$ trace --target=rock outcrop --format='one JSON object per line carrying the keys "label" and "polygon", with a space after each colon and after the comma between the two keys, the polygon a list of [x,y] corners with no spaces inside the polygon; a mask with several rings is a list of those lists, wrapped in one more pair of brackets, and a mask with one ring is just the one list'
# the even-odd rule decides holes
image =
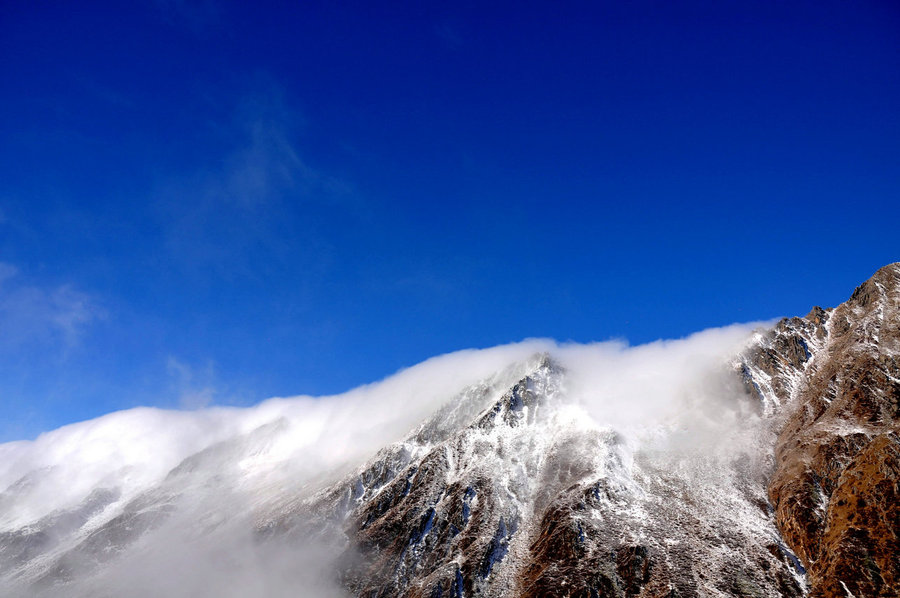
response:
{"label": "rock outcrop", "polygon": [[807,568],[811,597],[897,596],[900,586],[900,391],[900,263],[880,269],[872,278],[857,288],[848,301],[833,310],[816,309],[805,318],[780,322],[769,345],[781,348],[773,354],[761,350],[754,359],[769,374],[771,397],[784,405],[777,418],[781,427],[775,448],[776,467],[768,488],[778,526],[785,540]]}

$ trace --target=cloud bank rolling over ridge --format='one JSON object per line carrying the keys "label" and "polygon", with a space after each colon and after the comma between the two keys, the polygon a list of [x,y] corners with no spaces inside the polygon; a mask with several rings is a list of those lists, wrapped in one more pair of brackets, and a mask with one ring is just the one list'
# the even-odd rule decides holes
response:
{"label": "cloud bank rolling over ridge", "polygon": [[[624,343],[566,344],[540,339],[486,349],[462,351],[434,358],[377,382],[335,396],[274,398],[248,408],[209,407],[187,412],[141,407],[62,427],[32,440],[0,444],[0,534],[77,506],[98,488],[111,489],[119,495],[99,516],[98,522],[154,488],[177,482],[179,470],[189,472],[193,481],[172,499],[176,515],[164,526],[147,533],[137,545],[100,572],[77,583],[85,592],[108,591],[121,595],[193,595],[201,589],[221,595],[286,595],[298,584],[316,583],[323,597],[337,592],[326,574],[333,547],[260,546],[252,536],[254,521],[270,500],[308,494],[360,466],[383,446],[398,441],[467,387],[493,377],[499,394],[523,374],[522,366],[537,354],[548,354],[566,371],[564,394],[572,426],[593,426],[621,433],[627,451],[683,452],[687,463],[722,450],[740,450],[740,428],[753,432],[730,361],[753,334],[754,323],[708,330],[683,339],[629,347]],[[204,528],[215,516],[222,519]]]}

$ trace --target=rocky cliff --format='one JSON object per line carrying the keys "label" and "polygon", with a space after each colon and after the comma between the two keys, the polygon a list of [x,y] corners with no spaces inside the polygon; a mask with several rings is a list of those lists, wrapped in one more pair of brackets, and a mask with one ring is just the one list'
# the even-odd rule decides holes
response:
{"label": "rocky cliff", "polygon": [[757,375],[748,377],[749,384],[765,388],[780,430],[774,450],[776,460],[768,491],[781,534],[807,568],[811,596],[897,596],[900,583],[900,373],[900,263],[884,267],[854,291],[850,299],[833,310],[814,309],[807,317],[781,321],[750,356]]}

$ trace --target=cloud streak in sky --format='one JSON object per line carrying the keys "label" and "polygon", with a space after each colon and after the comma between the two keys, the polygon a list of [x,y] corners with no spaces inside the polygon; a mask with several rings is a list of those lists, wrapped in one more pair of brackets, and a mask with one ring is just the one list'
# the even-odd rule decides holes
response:
{"label": "cloud streak in sky", "polygon": [[211,361],[201,368],[196,368],[169,355],[166,367],[172,381],[177,394],[178,406],[182,409],[192,410],[210,406],[218,394],[218,390],[215,385],[216,374],[214,365]]}
{"label": "cloud streak in sky", "polygon": [[[211,123],[213,138],[218,141],[220,153],[217,160],[163,183],[155,195],[155,205],[163,220],[165,248],[177,261],[191,268],[212,268],[220,275],[227,277],[254,275],[292,259],[320,261],[329,255],[328,242],[316,232],[315,222],[322,209],[353,210],[352,190],[346,183],[320,172],[306,162],[298,145],[298,137],[303,119],[298,110],[291,106],[279,86],[264,79],[242,95],[225,121]],[[299,256],[296,247],[304,250]]]}
{"label": "cloud streak in sky", "polygon": [[60,354],[76,346],[85,330],[94,322],[106,316],[106,311],[95,297],[68,284],[52,285],[39,285],[24,281],[17,268],[11,264],[0,262],[0,329],[2,333],[0,348],[9,351],[39,347],[53,354]]}

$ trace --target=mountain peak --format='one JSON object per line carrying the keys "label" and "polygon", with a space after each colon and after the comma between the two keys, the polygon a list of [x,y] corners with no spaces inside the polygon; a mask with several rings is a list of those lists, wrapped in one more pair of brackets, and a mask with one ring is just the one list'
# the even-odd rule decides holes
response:
{"label": "mountain peak", "polygon": [[855,289],[849,300],[853,304],[864,308],[877,298],[882,299],[886,298],[891,299],[896,303],[897,295],[900,290],[900,261],[882,267],[869,279]]}
{"label": "mountain peak", "polygon": [[[900,263],[883,267],[835,309],[814,308],[804,317],[784,318],[769,330],[734,332],[746,340],[736,356],[703,336],[677,343],[630,348],[609,344],[574,348],[533,341],[493,359],[489,376],[466,376],[449,391],[431,369],[407,378],[417,382],[407,401],[420,400],[434,410],[355,462],[331,458],[341,469],[306,462],[323,453],[308,451],[311,437],[328,443],[321,430],[351,442],[392,420],[397,384],[372,385],[378,400],[283,400],[261,405],[244,421],[223,419],[228,428],[174,459],[166,470],[127,486],[129,468],[113,468],[76,502],[55,505],[20,525],[10,517],[0,532],[0,590],[11,596],[293,595],[427,598],[568,596],[634,598],[689,596],[893,596],[900,582],[897,481],[900,477]],[[61,462],[50,468],[35,467],[0,493],[0,506],[23,510],[53,481],[79,474],[81,465]],[[130,413],[131,423],[151,415],[167,426],[165,413]],[[364,425],[346,428],[360,418],[353,410],[364,410]],[[183,429],[199,430],[196,420],[184,420]]]}

